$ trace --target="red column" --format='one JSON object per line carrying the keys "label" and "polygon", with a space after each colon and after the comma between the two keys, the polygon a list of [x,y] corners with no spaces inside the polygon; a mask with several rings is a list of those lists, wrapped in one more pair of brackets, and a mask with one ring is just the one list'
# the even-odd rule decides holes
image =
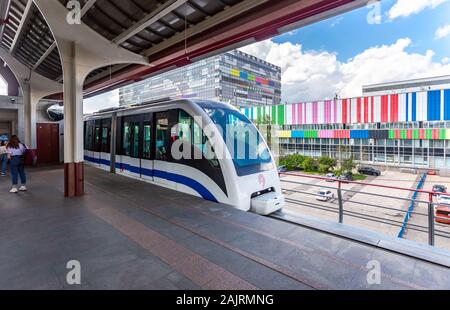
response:
{"label": "red column", "polygon": [[83,162],[79,163],[64,163],[64,192],[66,197],[71,197],[82,196],[84,193],[84,163]]}

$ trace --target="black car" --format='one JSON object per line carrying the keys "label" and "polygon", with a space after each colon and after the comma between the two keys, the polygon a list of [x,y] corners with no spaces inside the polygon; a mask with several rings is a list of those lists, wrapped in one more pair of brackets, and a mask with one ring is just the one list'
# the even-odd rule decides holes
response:
{"label": "black car", "polygon": [[379,176],[381,175],[381,171],[372,167],[361,167],[358,169],[358,173],[368,175]]}
{"label": "black car", "polygon": [[353,176],[350,174],[349,173],[345,173],[338,177],[338,180],[343,181],[345,184],[345,181],[353,181]]}
{"label": "black car", "polygon": [[432,191],[438,193],[447,193],[447,188],[445,186],[436,184],[436,185],[433,186]]}
{"label": "black car", "polygon": [[278,173],[284,173],[288,171],[286,167],[284,166],[279,166],[278,169]]}

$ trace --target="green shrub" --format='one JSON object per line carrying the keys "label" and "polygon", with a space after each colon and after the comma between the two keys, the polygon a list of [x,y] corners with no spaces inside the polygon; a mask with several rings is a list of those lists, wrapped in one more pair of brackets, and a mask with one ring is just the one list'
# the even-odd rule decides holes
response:
{"label": "green shrub", "polygon": [[322,164],[318,164],[318,172],[321,173],[326,173],[330,171],[330,166]]}
{"label": "green shrub", "polygon": [[302,167],[304,171],[309,172],[315,171],[317,169],[317,165],[315,159],[311,157],[308,157],[304,159],[301,166]]}
{"label": "green shrub", "polygon": [[328,172],[333,168],[336,166],[337,162],[336,160],[327,156],[323,156],[319,158],[318,158],[317,162],[318,166],[318,170],[320,173],[324,173]]}
{"label": "green shrub", "polygon": [[344,173],[342,169],[335,169],[334,172],[334,174],[338,177],[342,175]]}
{"label": "green shrub", "polygon": [[302,164],[306,157],[302,155],[298,154],[291,154],[293,155],[288,155],[280,159],[279,163],[281,164],[279,165],[285,166],[287,170],[291,171],[294,170],[301,168]]}

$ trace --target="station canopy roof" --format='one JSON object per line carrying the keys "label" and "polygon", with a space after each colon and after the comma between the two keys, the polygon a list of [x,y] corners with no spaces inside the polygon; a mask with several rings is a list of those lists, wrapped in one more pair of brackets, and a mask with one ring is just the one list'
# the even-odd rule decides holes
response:
{"label": "station canopy roof", "polygon": [[[92,94],[108,90],[108,80],[116,87],[144,78],[168,68],[180,66],[204,57],[264,39],[306,24],[361,6],[365,2],[358,0],[341,0],[335,1],[321,0],[141,0],[80,0],[82,22],[112,43],[139,55],[146,56],[153,67],[127,64],[115,65],[98,69],[90,73],[85,82],[85,94]],[[3,22],[0,28],[0,46],[28,68],[52,80],[62,83],[62,66],[57,45],[45,18],[32,0],[4,0],[0,5],[0,18]],[[68,0],[49,0],[66,7]],[[189,48],[189,55],[181,53]]]}

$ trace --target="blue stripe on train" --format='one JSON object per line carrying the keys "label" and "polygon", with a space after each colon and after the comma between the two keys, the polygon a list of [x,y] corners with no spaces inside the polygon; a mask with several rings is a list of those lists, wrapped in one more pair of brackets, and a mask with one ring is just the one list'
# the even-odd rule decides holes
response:
{"label": "blue stripe on train", "polygon": [[84,159],[87,161],[97,164],[102,164],[108,166],[110,166],[110,161],[105,159],[103,159],[92,157],[85,155],[84,154]]}
{"label": "blue stripe on train", "polygon": [[[121,163],[116,163],[116,168],[118,169],[130,171],[130,172],[140,174],[151,177],[156,177],[168,180],[177,183],[182,184],[194,190],[204,199],[209,200],[214,202],[218,202],[214,196],[207,188],[197,181],[185,176],[180,175],[163,171],[141,168],[129,164]],[[99,159],[91,157],[85,155],[84,158],[87,161],[99,164]],[[110,161],[106,160],[101,160],[101,162],[105,162],[105,165],[110,165]]]}

